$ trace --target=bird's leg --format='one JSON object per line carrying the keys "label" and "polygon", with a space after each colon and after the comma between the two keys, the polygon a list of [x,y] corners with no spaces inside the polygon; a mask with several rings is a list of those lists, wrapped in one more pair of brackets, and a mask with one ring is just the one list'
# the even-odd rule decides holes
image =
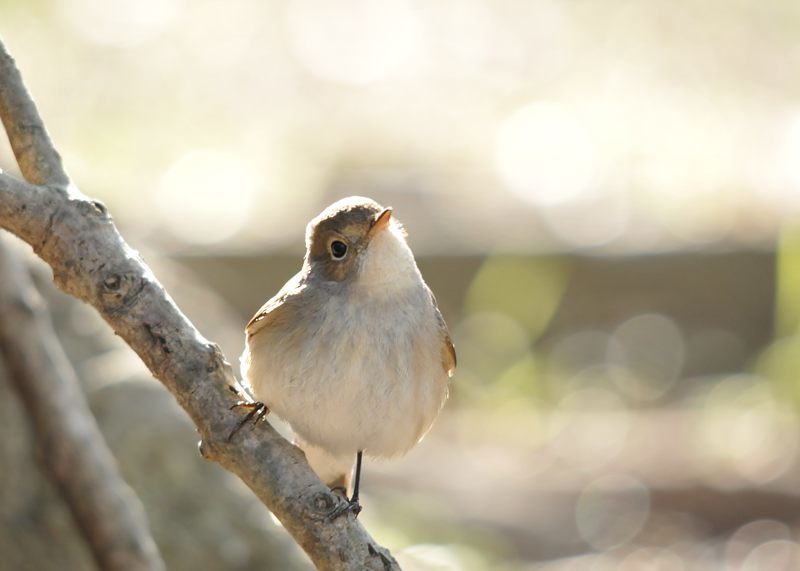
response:
{"label": "bird's leg", "polygon": [[229,442],[238,431],[249,421],[255,417],[255,423],[266,417],[270,412],[268,407],[261,402],[253,401],[247,401],[243,400],[236,403],[230,407],[231,410],[235,408],[243,408],[249,410],[245,416],[237,425],[233,430],[228,437]]}
{"label": "bird's leg", "polygon": [[358,451],[356,461],[356,467],[354,487],[353,493],[350,499],[341,504],[328,516],[329,520],[333,520],[346,513],[352,511],[355,517],[357,518],[362,509],[362,508],[359,502],[359,493],[360,479],[362,460],[362,451]]}
{"label": "bird's leg", "polygon": [[358,451],[357,455],[354,488],[353,494],[349,502],[354,506],[354,510],[357,517],[362,508],[359,503],[359,491],[361,471],[362,459],[362,451]]}

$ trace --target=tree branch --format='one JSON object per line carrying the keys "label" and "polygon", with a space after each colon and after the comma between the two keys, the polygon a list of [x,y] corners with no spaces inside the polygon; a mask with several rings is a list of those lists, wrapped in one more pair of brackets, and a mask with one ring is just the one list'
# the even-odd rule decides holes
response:
{"label": "tree branch", "polygon": [[5,244],[6,236],[0,237],[0,352],[9,371],[12,382],[25,405],[37,434],[41,449],[41,460],[48,474],[59,488],[101,569],[117,571],[128,570],[159,570],[166,569],[149,532],[141,504],[118,473],[114,459],[106,445],[83,395],[78,381],[54,331],[44,304],[24,267]]}
{"label": "tree branch", "polygon": [[69,178],[64,170],[60,156],[52,144],[37,109],[25,87],[20,72],[0,41],[0,116],[22,173],[25,179],[35,184],[47,184],[65,187],[69,184]]}
{"label": "tree branch", "polygon": [[[56,177],[49,188],[25,183],[0,173],[0,226],[22,237],[53,270],[57,286],[94,306],[119,336],[127,342],[191,417],[202,438],[201,453],[238,475],[272,511],[320,569],[400,569],[387,550],[379,548],[352,514],[330,521],[328,517],[343,500],[329,490],[310,469],[301,451],[282,438],[266,421],[239,431],[229,443],[228,437],[240,419],[230,408],[237,400],[229,388],[238,386],[231,369],[217,346],[204,339],[172,301],[146,265],[120,236],[103,204],[88,199]],[[14,85],[21,86],[18,72],[8,75],[9,65],[0,65],[0,98],[11,98],[0,106],[10,139],[17,133],[32,133],[35,139],[46,131],[39,120],[34,129],[18,128],[14,110],[34,108]],[[33,145],[44,152],[38,159],[58,157],[46,137]],[[24,113],[25,121],[30,121],[35,114]]]}

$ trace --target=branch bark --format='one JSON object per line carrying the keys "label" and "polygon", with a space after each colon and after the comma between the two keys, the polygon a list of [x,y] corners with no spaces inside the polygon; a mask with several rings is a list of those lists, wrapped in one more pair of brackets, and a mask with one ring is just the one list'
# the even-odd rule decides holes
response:
{"label": "branch bark", "polygon": [[19,166],[24,178],[31,183],[42,185],[47,184],[65,187],[69,184],[69,178],[63,166],[61,158],[52,143],[42,121],[37,109],[24,84],[20,72],[0,41],[0,116]]}
{"label": "branch bark", "polygon": [[26,267],[20,263],[5,243],[9,238],[0,235],[0,351],[15,389],[22,399],[36,432],[45,471],[57,486],[70,509],[100,569],[115,571],[155,571],[166,569],[148,529],[142,506],[117,471],[115,460],[108,449],[85,399],[76,376],[58,340],[43,302],[31,280]]}
{"label": "branch bark", "polygon": [[53,270],[55,283],[63,290],[94,306],[119,336],[127,342],[191,417],[201,436],[201,453],[239,476],[283,524],[320,570],[400,569],[388,551],[378,546],[352,514],[330,521],[329,516],[343,500],[331,492],[310,469],[301,451],[282,438],[266,421],[241,430],[228,443],[228,438],[241,417],[230,408],[237,400],[230,388],[238,386],[232,371],[218,347],[205,339],[179,310],[141,258],[122,239],[103,204],[86,198],[70,184],[64,170],[10,57],[0,43],[0,110],[9,138],[22,137],[21,141],[11,143],[27,179],[26,165],[46,163],[54,177],[32,177],[33,185],[0,173],[0,226],[24,239]]}

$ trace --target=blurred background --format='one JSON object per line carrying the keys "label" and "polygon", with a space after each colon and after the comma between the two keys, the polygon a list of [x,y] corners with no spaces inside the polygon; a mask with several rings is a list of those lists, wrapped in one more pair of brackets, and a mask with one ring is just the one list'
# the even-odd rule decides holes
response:
{"label": "blurred background", "polygon": [[[800,469],[798,420],[800,352],[800,54],[800,4],[791,1],[431,0],[194,0],[2,0],[0,34],[19,66],[73,178],[84,192],[105,201],[120,228],[205,336],[219,343],[233,364],[243,348],[242,324],[301,266],[304,225],[327,204],[343,196],[362,193],[394,208],[450,326],[460,360],[449,403],[427,438],[403,460],[365,465],[363,522],[411,570],[794,570],[800,568]],[[40,280],[101,425],[126,477],[144,501],[155,535],[171,569],[307,569],[309,564],[238,480],[197,456],[193,430],[173,401],[92,311],[53,291],[43,270]],[[2,569],[82,568],[91,564],[55,494],[39,476],[23,411],[0,382],[0,500]],[[0,166],[16,173],[6,140],[0,142]]]}

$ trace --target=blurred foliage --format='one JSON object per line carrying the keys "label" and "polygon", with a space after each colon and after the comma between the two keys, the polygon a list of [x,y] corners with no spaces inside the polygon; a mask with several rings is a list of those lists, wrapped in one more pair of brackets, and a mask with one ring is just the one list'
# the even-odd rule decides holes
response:
{"label": "blurred foliage", "polygon": [[491,256],[483,265],[473,280],[468,291],[465,307],[465,311],[470,314],[484,311],[501,313],[510,319],[516,320],[526,331],[527,335],[534,339],[541,335],[555,312],[567,282],[568,272],[563,263],[549,259],[536,259],[520,256]]}
{"label": "blurred foliage", "polygon": [[800,227],[795,220],[784,225],[777,250],[777,286],[775,308],[776,338],[771,344],[759,357],[756,370],[767,379],[772,382],[775,389],[780,396],[790,399],[800,412]]}
{"label": "blurred foliage", "polygon": [[778,276],[776,306],[776,333],[780,336],[800,334],[800,221],[792,220],[783,226],[778,245],[778,263],[777,272]]}
{"label": "blurred foliage", "polygon": [[550,322],[558,306],[567,283],[568,269],[564,263],[550,259],[499,255],[487,258],[471,282],[467,291],[463,311],[465,315],[454,334],[461,357],[459,377],[464,379],[459,384],[469,397],[498,406],[515,403],[529,407],[541,396],[544,385],[539,374],[541,366],[533,346]]}

